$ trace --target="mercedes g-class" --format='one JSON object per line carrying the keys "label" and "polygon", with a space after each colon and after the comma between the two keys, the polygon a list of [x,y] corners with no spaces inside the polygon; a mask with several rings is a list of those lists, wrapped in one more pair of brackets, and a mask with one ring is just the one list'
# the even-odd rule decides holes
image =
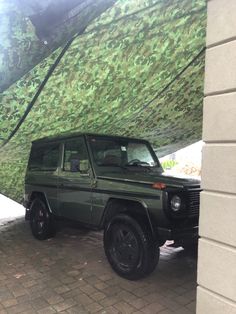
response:
{"label": "mercedes g-class", "polygon": [[149,142],[145,140],[125,137],[78,133],[40,139],[33,142],[25,179],[25,195],[26,219],[30,220],[30,224],[33,235],[40,240],[47,239],[55,233],[55,220],[60,219],[67,219],[78,222],[86,227],[97,230],[104,229],[104,249],[108,260],[113,269],[122,277],[132,280],[138,279],[151,273],[155,268],[159,259],[159,247],[163,245],[166,240],[174,240],[176,244],[184,246],[190,242],[197,241],[198,235],[198,228],[200,181],[193,179],[176,177],[165,174],[161,165],[154,151]]}

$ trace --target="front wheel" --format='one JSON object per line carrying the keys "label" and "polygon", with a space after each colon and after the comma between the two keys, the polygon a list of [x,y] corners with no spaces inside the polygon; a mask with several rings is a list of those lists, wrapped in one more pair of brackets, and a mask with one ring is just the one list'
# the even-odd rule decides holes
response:
{"label": "front wheel", "polygon": [[111,219],[111,220],[106,227],[104,233],[104,245],[105,253],[111,266],[116,273],[122,277],[131,280],[135,280],[140,279],[150,274],[155,268],[159,260],[159,255],[160,253],[158,245],[154,243],[151,235],[146,226],[140,224],[134,219],[128,215],[120,214]]}
{"label": "front wheel", "polygon": [[30,209],[30,224],[32,233],[36,239],[40,240],[44,240],[49,238],[53,236],[55,232],[54,229],[53,224],[52,217],[44,201],[39,198],[35,198],[32,203]]}

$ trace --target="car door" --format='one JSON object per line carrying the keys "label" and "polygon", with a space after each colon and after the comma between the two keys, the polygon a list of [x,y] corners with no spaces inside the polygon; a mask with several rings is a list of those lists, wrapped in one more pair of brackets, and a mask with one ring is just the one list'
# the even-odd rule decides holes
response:
{"label": "car door", "polygon": [[91,223],[92,201],[92,185],[93,177],[89,160],[89,157],[84,137],[83,136],[65,141],[64,144],[63,155],[61,168],[59,169],[58,186],[58,201],[60,216],[85,223]]}
{"label": "car door", "polygon": [[58,202],[57,198],[58,178],[58,168],[60,152],[60,143],[54,142],[50,142],[37,145],[33,144],[31,151],[27,173],[25,179],[25,183],[29,191],[38,191],[43,192],[46,197],[49,206],[51,211],[56,215],[58,214]]}

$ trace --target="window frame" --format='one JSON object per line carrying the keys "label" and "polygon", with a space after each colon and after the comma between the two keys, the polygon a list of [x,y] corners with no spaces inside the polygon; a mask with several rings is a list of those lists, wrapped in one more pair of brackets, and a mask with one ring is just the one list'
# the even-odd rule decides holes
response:
{"label": "window frame", "polygon": [[[84,174],[89,172],[89,171],[92,167],[92,162],[91,164],[90,156],[87,145],[86,146],[86,141],[83,135],[80,136],[71,138],[69,138],[63,141],[62,146],[63,144],[62,155],[61,166],[61,170],[63,173],[78,174],[76,175],[81,174],[79,175]],[[84,145],[85,149],[86,152],[88,157],[89,167],[87,170],[88,171],[78,171],[72,172],[74,171],[65,170],[64,166],[65,160],[66,148],[66,144],[70,142],[75,142],[79,140],[80,139],[81,139]]]}

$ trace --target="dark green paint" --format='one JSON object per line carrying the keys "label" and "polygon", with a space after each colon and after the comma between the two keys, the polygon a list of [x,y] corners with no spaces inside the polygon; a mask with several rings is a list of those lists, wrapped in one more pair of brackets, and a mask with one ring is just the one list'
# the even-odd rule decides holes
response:
{"label": "dark green paint", "polygon": [[[60,153],[58,159],[58,169],[51,171],[30,170],[30,162],[27,172],[25,182],[26,208],[30,202],[32,193],[43,193],[48,203],[51,212],[56,216],[76,221],[93,226],[95,228],[103,228],[103,218],[106,214],[107,206],[110,200],[115,201],[134,202],[141,205],[144,215],[149,215],[152,220],[152,229],[159,228],[170,230],[177,227],[180,229],[198,225],[198,211],[189,219],[191,213],[186,196],[189,190],[195,189],[199,191],[200,187],[200,182],[194,179],[166,176],[153,150],[148,142],[141,140],[135,140],[135,143],[145,144],[149,149],[152,156],[156,164],[148,170],[144,168],[131,167],[123,168],[111,166],[105,167],[97,165],[92,152],[91,142],[95,139],[98,145],[105,136],[93,135],[79,135],[81,136],[74,135],[70,138],[63,136],[59,136],[55,138],[49,139],[48,138],[34,142],[33,147],[35,151],[45,143],[49,149],[55,142],[60,143]],[[86,173],[78,172],[68,172],[63,170],[65,142],[72,139],[75,142],[84,140],[88,149],[88,155],[90,167]],[[183,195],[182,202],[186,204],[177,214],[171,210],[169,202],[166,202],[169,191],[173,194]],[[131,141],[129,138],[108,136],[105,138],[114,140],[117,142]],[[166,186],[163,190],[153,188],[153,184],[157,182],[162,182]]]}

